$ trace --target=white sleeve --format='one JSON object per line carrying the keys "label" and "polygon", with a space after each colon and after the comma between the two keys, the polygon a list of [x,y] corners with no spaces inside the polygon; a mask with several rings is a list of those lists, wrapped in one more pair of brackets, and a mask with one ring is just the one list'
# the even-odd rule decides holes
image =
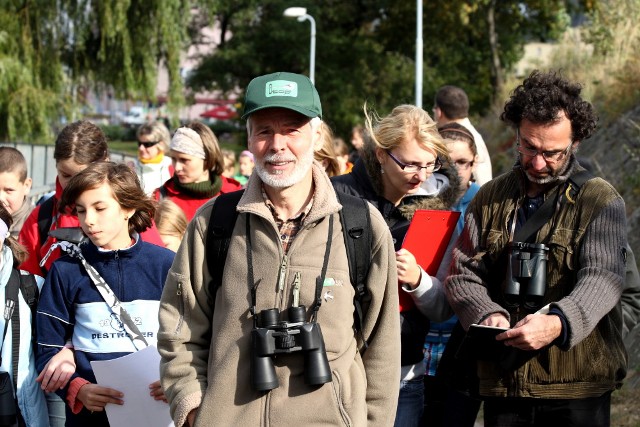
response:
{"label": "white sleeve", "polygon": [[420,284],[413,290],[406,284],[402,284],[402,291],[408,293],[412,298],[420,312],[431,320],[438,322],[446,320],[453,314],[452,310],[446,298],[443,284],[438,278],[430,276],[420,266],[421,272]]}

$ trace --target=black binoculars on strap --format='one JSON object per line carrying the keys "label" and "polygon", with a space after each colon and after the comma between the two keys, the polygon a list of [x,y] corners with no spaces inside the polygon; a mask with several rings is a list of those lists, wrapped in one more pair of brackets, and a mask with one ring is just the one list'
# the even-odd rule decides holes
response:
{"label": "black binoculars on strap", "polygon": [[512,242],[509,247],[509,252],[506,279],[504,284],[503,293],[506,304],[510,307],[515,307],[522,306],[525,310],[533,312],[540,308],[546,291],[546,282],[547,272],[546,268],[549,248],[543,244],[534,243]]}
{"label": "black binoculars on strap", "polygon": [[314,322],[310,323],[305,321],[305,306],[287,308],[288,321],[280,321],[280,311],[276,308],[262,310],[258,317],[257,325],[252,332],[251,382],[254,389],[260,391],[268,391],[278,387],[278,381],[273,363],[272,356],[283,353],[292,353],[300,351],[304,353],[304,371],[305,383],[309,385],[320,385],[332,381],[332,376],[327,357],[320,325]]}

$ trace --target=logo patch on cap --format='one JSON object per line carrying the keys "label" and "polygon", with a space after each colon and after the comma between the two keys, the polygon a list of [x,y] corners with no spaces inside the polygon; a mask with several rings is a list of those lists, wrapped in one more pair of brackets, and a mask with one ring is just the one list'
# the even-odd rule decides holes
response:
{"label": "logo patch on cap", "polygon": [[265,97],[281,96],[296,97],[298,96],[298,86],[296,82],[289,81],[285,80],[275,80],[273,81],[267,82],[265,89]]}

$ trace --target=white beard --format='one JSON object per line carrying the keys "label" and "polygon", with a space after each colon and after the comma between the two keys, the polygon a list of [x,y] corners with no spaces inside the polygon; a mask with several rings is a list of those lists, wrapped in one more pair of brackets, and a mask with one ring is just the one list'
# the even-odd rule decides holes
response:
{"label": "white beard", "polygon": [[[302,181],[309,171],[313,162],[314,146],[311,143],[309,151],[302,156],[296,159],[292,154],[286,156],[281,154],[273,154],[265,156],[262,160],[255,163],[255,170],[258,175],[264,184],[273,188],[287,188],[295,185]],[[277,162],[280,161],[295,161],[294,169],[286,177],[283,171],[268,172],[263,165],[269,162]]]}

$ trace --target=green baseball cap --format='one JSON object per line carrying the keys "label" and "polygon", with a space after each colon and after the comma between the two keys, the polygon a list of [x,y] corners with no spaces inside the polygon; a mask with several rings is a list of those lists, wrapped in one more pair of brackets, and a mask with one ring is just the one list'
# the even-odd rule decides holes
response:
{"label": "green baseball cap", "polygon": [[322,117],[322,108],[318,93],[310,79],[306,76],[287,72],[279,72],[257,77],[248,84],[245,96],[244,111],[241,119],[245,119],[251,114],[262,109],[278,107],[292,110],[311,118]]}

